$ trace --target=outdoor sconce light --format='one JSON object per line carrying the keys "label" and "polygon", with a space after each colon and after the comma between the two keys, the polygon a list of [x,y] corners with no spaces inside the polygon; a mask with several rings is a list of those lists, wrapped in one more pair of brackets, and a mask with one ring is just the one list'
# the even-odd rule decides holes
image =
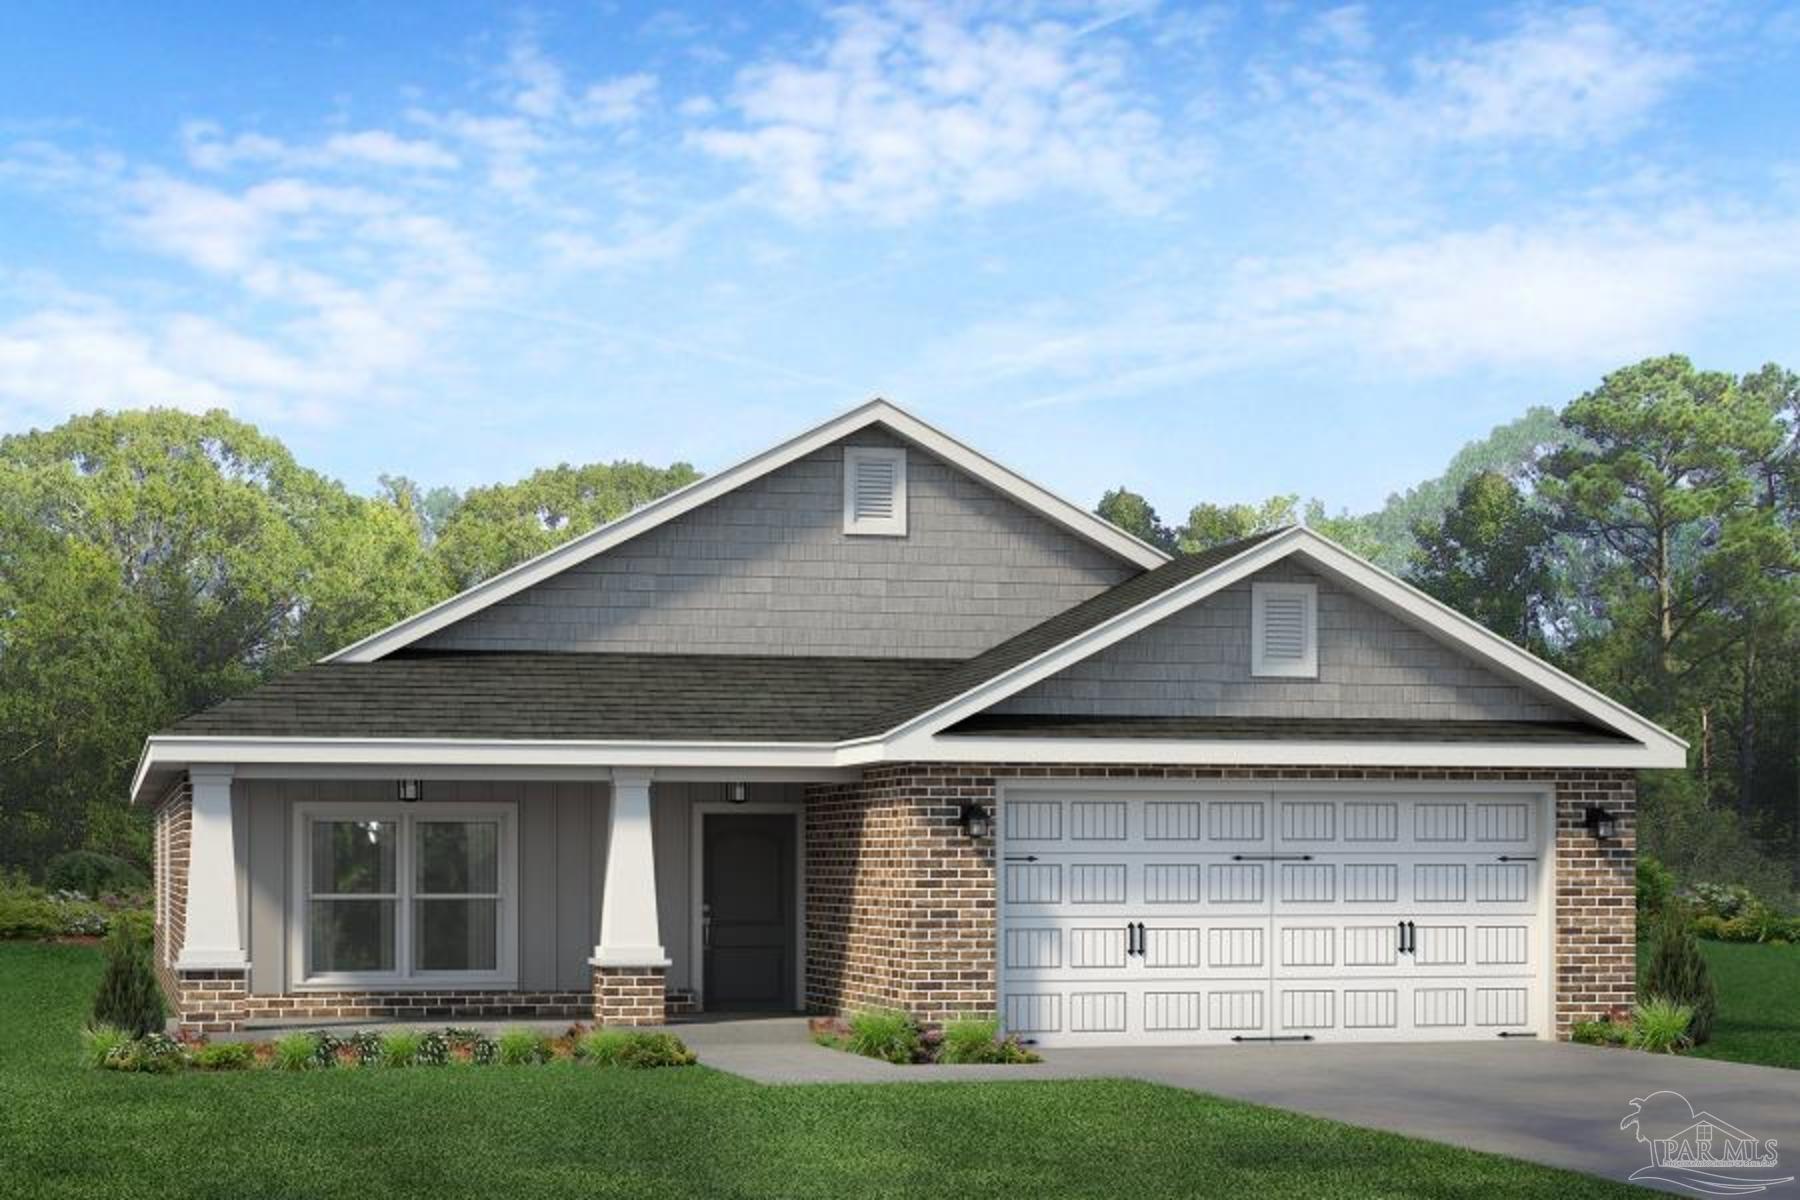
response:
{"label": "outdoor sconce light", "polygon": [[397,782],[398,800],[404,803],[415,803],[421,799],[422,791],[422,781],[417,779],[404,779]]}
{"label": "outdoor sconce light", "polygon": [[1585,814],[1585,825],[1596,841],[1606,841],[1613,838],[1617,831],[1617,818],[1609,811],[1601,807],[1593,806],[1587,808]]}
{"label": "outdoor sconce light", "polygon": [[729,792],[730,802],[734,804],[744,804],[747,800],[747,788],[744,782],[735,782],[730,785]]}
{"label": "outdoor sconce light", "polygon": [[992,829],[992,818],[986,809],[977,804],[969,803],[962,806],[959,819],[959,823],[968,836],[975,839],[981,839],[990,836]]}

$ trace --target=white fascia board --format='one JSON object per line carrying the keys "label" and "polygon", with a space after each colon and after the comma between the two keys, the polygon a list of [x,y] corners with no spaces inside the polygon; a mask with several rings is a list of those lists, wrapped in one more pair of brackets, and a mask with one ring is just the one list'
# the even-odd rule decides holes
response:
{"label": "white fascia board", "polygon": [[733,490],[873,424],[881,424],[1080,537],[1147,570],[1164,563],[1169,556],[1071,502],[1042,488],[887,402],[878,398],[725,470],[663,496],[619,518],[496,575],[452,597],[328,655],[322,662],[371,662],[701,506]]}
{"label": "white fascia board", "polygon": [[576,769],[593,771],[618,768],[751,770],[770,769],[822,770],[839,767],[837,748],[827,743],[663,742],[620,742],[529,740],[245,738],[162,735],[149,738],[132,784],[131,797],[135,802],[145,781],[156,771],[189,769],[206,764],[229,764],[256,774],[258,766],[370,768],[414,770],[467,768],[494,769]]}
{"label": "white fascia board", "polygon": [[1310,529],[1295,527],[1252,547],[1205,572],[959,696],[900,725],[880,739],[890,745],[912,733],[932,734],[985,709],[1037,682],[1297,552],[1394,613],[1469,656],[1543,692],[1606,727],[1660,751],[1656,765],[1684,766],[1687,742],[1392,575],[1354,555]]}
{"label": "white fascia board", "polygon": [[1115,764],[1223,766],[1313,766],[1443,768],[1650,769],[1685,766],[1685,752],[1636,743],[1559,745],[1386,741],[1369,742],[1049,738],[919,735],[899,739],[884,748],[881,760],[896,762],[959,762],[1057,765]]}

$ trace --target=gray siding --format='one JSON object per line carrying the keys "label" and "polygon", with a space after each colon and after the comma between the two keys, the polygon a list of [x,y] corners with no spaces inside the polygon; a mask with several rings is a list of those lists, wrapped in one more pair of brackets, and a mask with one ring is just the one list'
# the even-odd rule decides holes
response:
{"label": "gray siding", "polygon": [[[511,802],[517,805],[519,987],[523,990],[586,990],[591,984],[589,960],[598,935],[610,787],[602,783],[428,781],[429,802]],[[239,780],[233,786],[241,903],[252,963],[252,991],[278,995],[287,989],[291,938],[299,927],[297,912],[290,921],[293,804],[314,802],[389,803],[394,798],[391,781]],[[726,784],[656,784],[653,793],[653,833],[658,881],[658,916],[671,964],[667,979],[671,988],[691,987],[691,843],[695,803],[727,800]],[[800,785],[751,785],[752,800],[799,800],[804,794]]]}
{"label": "gray siding", "polygon": [[1555,703],[1510,682],[1328,580],[1293,563],[1281,563],[1254,578],[1311,582],[1319,587],[1319,667],[1317,680],[1256,678],[1250,672],[1250,581],[1239,583],[993,706],[996,713],[1116,716],[1214,716],[1336,718],[1555,720],[1572,715]]}
{"label": "gray siding", "polygon": [[969,657],[1137,573],[1138,569],[1083,541],[916,447],[908,447],[908,533],[903,537],[848,536],[842,529],[843,445],[903,445],[883,429],[870,428],[782,468],[424,639],[421,648],[467,650],[551,650]]}

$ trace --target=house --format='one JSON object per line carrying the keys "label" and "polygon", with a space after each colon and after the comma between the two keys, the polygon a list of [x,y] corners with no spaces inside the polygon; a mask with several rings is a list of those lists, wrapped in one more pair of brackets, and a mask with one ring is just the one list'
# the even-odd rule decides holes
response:
{"label": "house", "polygon": [[1633,999],[1634,772],[1684,764],[1681,740],[1309,530],[1294,528],[1171,558],[890,404],[875,400],[148,740],[132,792],[156,810],[157,962],[182,1025],[207,1030],[329,1018],[568,1017],[642,1024],[693,1011],[906,1009],[927,1021],[986,1011],[1039,1045],[1550,1037]]}

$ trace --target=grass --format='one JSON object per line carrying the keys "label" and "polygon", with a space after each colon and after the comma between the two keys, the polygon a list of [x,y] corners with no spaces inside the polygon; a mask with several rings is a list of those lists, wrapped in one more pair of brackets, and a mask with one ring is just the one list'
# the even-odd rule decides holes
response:
{"label": "grass", "polygon": [[1800,965],[1800,946],[1702,941],[1700,945],[1719,993],[1719,1010],[1710,1042],[1691,1051],[1696,1056],[1800,1070]]}
{"label": "grass", "polygon": [[608,1071],[572,1063],[475,1070],[248,1072],[134,1076],[82,1067],[79,1030],[101,966],[97,952],[81,947],[0,943],[0,1197],[49,1200],[121,1197],[306,1197],[656,1197],[1031,1196],[1038,1200],[1087,1195],[1283,1197],[1415,1196],[1448,1198],[1629,1196],[1625,1186],[1491,1156],[1146,1084],[1118,1082],[1003,1082],[766,1088],[709,1070]]}

